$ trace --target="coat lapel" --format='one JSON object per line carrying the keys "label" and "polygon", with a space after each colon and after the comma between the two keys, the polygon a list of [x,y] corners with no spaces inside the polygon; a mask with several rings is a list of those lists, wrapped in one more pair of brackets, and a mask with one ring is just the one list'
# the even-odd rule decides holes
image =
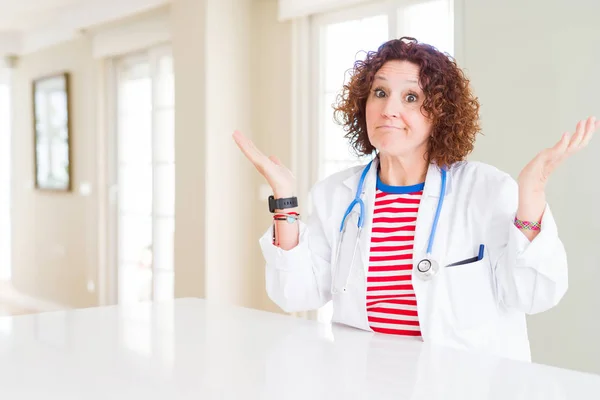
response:
{"label": "coat lapel", "polygon": [[[433,163],[429,165],[422,197],[418,212],[414,244],[413,257],[414,265],[422,259],[426,257],[427,249],[432,228],[440,196],[442,179],[441,178],[441,169]],[[447,173],[446,180],[445,198],[451,194],[452,190],[452,184],[449,173]],[[436,254],[439,250],[439,246],[435,246],[438,238],[434,239],[432,251],[432,257],[437,259]]]}
{"label": "coat lapel", "polygon": [[[360,254],[356,257],[357,265],[357,269],[361,269],[366,272],[368,268],[373,214],[376,189],[377,174],[379,159],[375,158],[366,176],[361,197],[365,206],[365,210],[364,223],[360,238],[359,248]],[[358,172],[345,180],[344,184],[352,190],[353,195],[355,196],[363,169],[361,168]]]}

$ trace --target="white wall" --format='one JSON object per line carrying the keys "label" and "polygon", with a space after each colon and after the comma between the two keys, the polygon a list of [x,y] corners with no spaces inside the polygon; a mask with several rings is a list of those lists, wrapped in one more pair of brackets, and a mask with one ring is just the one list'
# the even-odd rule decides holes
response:
{"label": "white wall", "polygon": [[[277,0],[256,0],[253,10],[252,69],[252,98],[253,106],[251,135],[258,148],[268,155],[275,155],[286,165],[291,167],[291,156],[292,91],[292,22],[277,22]],[[272,216],[268,211],[267,198],[259,197],[258,186],[266,183],[264,178],[250,166],[249,161],[242,159],[242,168],[250,168],[254,183],[253,190],[256,199],[253,214],[253,228],[250,238],[250,244],[254,252],[251,264],[254,286],[259,289],[257,308],[278,312],[283,312],[267,296],[265,288],[265,262],[258,244],[258,238],[263,235],[272,220]]]}
{"label": "white wall", "polygon": [[[523,166],[539,151],[555,143],[563,131],[573,130],[576,122],[591,115],[600,116],[600,22],[600,2],[581,0],[551,2],[539,0],[525,2],[514,0],[499,2],[464,0],[464,37],[462,66],[466,67],[482,106],[482,120],[485,136],[479,139],[472,157],[495,165],[516,177]],[[600,373],[600,319],[598,315],[600,304],[600,258],[594,251],[600,240],[600,212],[597,206],[600,190],[597,162],[600,150],[600,137],[596,136],[589,147],[572,158],[552,176],[547,196],[559,227],[559,231],[568,252],[570,288],[565,298],[556,309],[528,318],[533,361]]]}
{"label": "white wall", "polygon": [[[21,293],[37,298],[75,307],[85,307],[97,304],[97,293],[88,290],[88,281],[95,282],[98,271],[97,254],[98,198],[94,189],[91,196],[81,196],[78,190],[81,183],[89,183],[93,189],[97,187],[96,116],[97,96],[95,90],[95,75],[100,64],[91,57],[91,44],[88,38],[80,38],[20,58],[13,72],[12,100],[14,116],[11,165],[13,182],[11,195],[12,217],[12,243],[13,284]],[[62,71],[70,71],[71,131],[73,192],[68,193],[41,191],[34,189],[32,79]]]}
{"label": "white wall", "polygon": [[175,258],[175,297],[195,296],[205,298],[205,173],[204,166],[206,147],[206,132],[205,127],[206,111],[205,34],[206,14],[204,2],[193,0],[174,0],[171,10],[172,45],[174,61],[175,87],[175,157],[176,161],[175,232],[174,254]]}
{"label": "white wall", "polygon": [[290,76],[289,23],[277,23],[277,5],[275,0],[173,0],[171,16],[176,88],[176,182],[175,293],[177,297],[188,296],[206,297],[211,300],[264,309],[276,310],[266,296],[264,277],[264,263],[257,240],[271,220],[264,201],[258,198],[258,186],[262,179],[234,144],[231,135],[236,128],[255,139],[259,148],[279,154],[284,162],[289,155],[289,94]]}
{"label": "white wall", "polygon": [[252,0],[208,0],[206,34],[207,41],[206,74],[206,126],[205,176],[206,216],[206,283],[207,299],[233,304],[247,305],[254,304],[256,289],[252,283],[254,272],[252,266],[248,261],[257,247],[251,235],[255,194],[254,170],[240,155],[239,150],[234,144],[231,136],[235,128],[250,133],[253,110],[258,106],[252,96],[253,71],[251,67],[251,57],[253,52],[252,33]]}

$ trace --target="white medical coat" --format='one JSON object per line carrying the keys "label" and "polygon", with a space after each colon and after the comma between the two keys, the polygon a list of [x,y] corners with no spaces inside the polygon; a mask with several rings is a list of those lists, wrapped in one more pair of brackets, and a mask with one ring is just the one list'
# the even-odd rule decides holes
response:
{"label": "white medical coat", "polygon": [[[422,280],[414,267],[412,281],[416,296],[418,315],[423,340],[435,343],[521,360],[531,360],[525,315],[546,311],[556,305],[566,292],[568,285],[567,261],[564,247],[558,235],[555,221],[547,205],[543,215],[541,231],[531,243],[513,223],[518,205],[518,188],[516,182],[507,174],[491,166],[477,162],[460,162],[448,169],[446,191],[433,245],[432,256],[440,265],[440,271],[429,281]],[[356,191],[364,166],[357,166],[335,174],[316,184],[311,191],[313,211],[307,223],[299,221],[299,244],[288,252],[272,244],[272,227],[259,240],[266,263],[266,286],[269,297],[286,312],[314,310],[333,300],[333,321],[370,331],[366,307],[366,285],[378,165],[376,158],[366,177],[363,199],[366,207],[365,221],[355,262],[350,274],[347,293],[332,294],[331,290],[335,256],[341,220]],[[436,164],[430,164],[418,213],[414,242],[413,265],[424,258],[440,193],[441,173]],[[480,244],[486,245],[483,259],[472,263],[445,268],[447,264],[477,256]],[[356,224],[349,224],[343,240],[356,241]]]}

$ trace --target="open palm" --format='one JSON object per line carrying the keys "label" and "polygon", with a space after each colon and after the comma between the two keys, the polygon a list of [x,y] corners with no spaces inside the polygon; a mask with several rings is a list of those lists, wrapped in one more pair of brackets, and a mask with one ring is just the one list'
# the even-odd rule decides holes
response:
{"label": "open palm", "polygon": [[591,117],[586,120],[582,120],[577,124],[575,133],[571,136],[569,132],[564,133],[560,140],[552,147],[544,150],[537,154],[525,167],[519,175],[518,182],[520,187],[529,191],[538,192],[543,191],[551,173],[566,159],[588,145],[595,131],[600,128],[600,121],[596,121],[596,117]]}
{"label": "open palm", "polygon": [[238,131],[233,132],[233,139],[244,154],[253,164],[258,171],[263,175],[271,187],[276,198],[282,198],[294,196],[295,194],[296,179],[290,170],[283,165],[275,156],[268,157],[258,150],[251,140]]}

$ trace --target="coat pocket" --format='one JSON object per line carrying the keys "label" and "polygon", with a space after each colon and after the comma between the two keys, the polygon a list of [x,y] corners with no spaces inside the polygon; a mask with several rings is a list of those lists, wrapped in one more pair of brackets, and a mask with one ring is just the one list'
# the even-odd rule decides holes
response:
{"label": "coat pocket", "polygon": [[467,262],[453,267],[444,268],[444,273],[451,311],[458,326],[469,329],[479,327],[486,324],[497,315],[497,311],[491,267],[488,256],[476,261]]}
{"label": "coat pocket", "polygon": [[485,254],[485,247],[482,243],[479,247],[479,252],[477,256],[469,258],[454,262],[445,266],[446,267],[453,267],[458,266],[475,263],[482,260]]}

